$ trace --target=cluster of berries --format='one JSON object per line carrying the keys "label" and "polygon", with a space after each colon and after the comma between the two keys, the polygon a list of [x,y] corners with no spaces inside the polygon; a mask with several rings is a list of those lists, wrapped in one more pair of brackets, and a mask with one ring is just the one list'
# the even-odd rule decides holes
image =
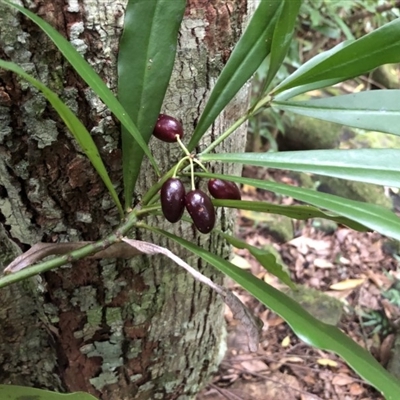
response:
{"label": "cluster of berries", "polygon": [[[197,189],[193,189],[187,193],[181,179],[172,177],[168,179],[163,185],[161,189],[161,201],[162,211],[166,219],[172,223],[178,222],[182,217],[185,206],[196,227],[201,233],[207,234],[212,230],[215,224],[215,210],[210,198],[204,191]],[[174,118],[164,114],[160,114],[154,129],[153,133],[155,137],[166,142],[173,142],[177,141],[177,136],[182,139],[183,133],[183,129],[181,123]],[[239,188],[232,182],[219,179],[210,179],[208,182],[208,190],[213,197],[217,199],[241,200],[241,195]]]}

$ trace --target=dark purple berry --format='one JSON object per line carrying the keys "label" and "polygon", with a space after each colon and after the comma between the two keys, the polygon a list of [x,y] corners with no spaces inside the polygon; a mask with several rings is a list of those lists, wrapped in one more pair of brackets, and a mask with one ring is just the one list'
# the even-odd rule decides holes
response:
{"label": "dark purple berry", "polygon": [[241,194],[239,189],[237,185],[231,181],[227,181],[219,179],[210,179],[208,182],[208,189],[210,193],[214,198],[219,199],[237,200],[241,200]]}
{"label": "dark purple berry", "polygon": [[172,117],[165,114],[159,114],[156,124],[153,131],[153,135],[159,139],[165,142],[176,142],[176,134],[181,138],[183,137],[183,128],[181,123],[176,119]]}
{"label": "dark purple berry", "polygon": [[161,201],[162,211],[165,217],[169,222],[173,223],[178,222],[181,218],[184,211],[185,201],[185,190],[184,186],[180,180],[176,178],[169,178],[163,185],[161,189]]}
{"label": "dark purple berry", "polygon": [[192,218],[193,222],[196,227],[200,232],[205,234],[210,232],[213,228],[215,224],[215,210],[210,198],[207,194],[200,190],[193,190],[186,194],[185,201],[186,208]]}

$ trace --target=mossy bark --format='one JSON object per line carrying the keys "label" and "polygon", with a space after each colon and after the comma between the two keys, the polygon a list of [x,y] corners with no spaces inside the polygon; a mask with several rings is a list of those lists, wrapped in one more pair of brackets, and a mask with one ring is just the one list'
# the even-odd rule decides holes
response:
{"label": "mossy bark", "polygon": [[[84,260],[0,291],[0,381],[61,391],[87,391],[104,400],[141,399],[190,399],[205,384],[224,352],[222,304],[216,295],[162,257],[137,257],[129,263],[121,260]],[[62,242],[80,240],[98,240],[116,226],[119,216],[99,178],[53,110],[37,92],[12,74],[2,71],[0,77],[0,243],[2,266],[37,242]],[[189,0],[180,35],[177,59],[163,111],[183,120],[187,139],[194,127],[217,76],[242,30],[248,10],[247,1],[224,0],[213,2]],[[100,150],[116,188],[121,193],[121,155],[118,126],[106,108],[78,77],[38,28],[0,3],[0,57],[16,62],[58,93],[76,113],[90,131]],[[116,60],[126,2],[57,1],[51,2],[26,0],[23,4],[47,20],[74,44],[112,89],[116,88]],[[249,91],[245,87],[215,123],[200,146],[204,146],[237,118],[246,107]],[[223,278],[211,268],[162,238],[137,231],[132,236],[168,247],[219,283]],[[211,250],[226,255],[228,250],[215,235],[199,237],[189,224],[178,224],[174,232]],[[163,171],[177,158],[178,147],[151,142],[151,148]],[[217,149],[221,151],[244,150],[245,127]],[[137,189],[140,195],[157,179],[144,162]],[[221,228],[228,230],[232,224],[231,215],[220,213]],[[225,173],[240,173],[236,168],[215,165],[210,168]],[[166,222],[156,219],[151,222],[163,227]]]}

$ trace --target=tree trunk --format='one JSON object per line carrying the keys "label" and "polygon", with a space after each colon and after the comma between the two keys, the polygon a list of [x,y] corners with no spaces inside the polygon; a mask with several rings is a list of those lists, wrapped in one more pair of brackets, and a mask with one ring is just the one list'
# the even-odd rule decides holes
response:
{"label": "tree trunk", "polygon": [[[17,384],[60,391],[87,391],[101,399],[192,399],[215,369],[224,352],[222,304],[215,294],[164,258],[142,256],[129,261],[115,260],[92,261],[87,259],[0,290],[0,382],[6,384]],[[0,72],[0,262],[3,267],[19,254],[38,242],[67,242],[81,240],[97,240],[115,228],[118,222],[118,214],[100,180],[54,111],[37,91],[11,73]],[[179,38],[177,59],[163,111],[182,120],[188,140],[212,87],[234,44],[240,36],[248,9],[247,0],[189,0]],[[17,63],[51,88],[73,109],[89,130],[99,148],[117,190],[122,193],[121,155],[118,123],[63,59],[48,39],[37,27],[0,2],[0,57]],[[126,1],[25,1],[24,5],[49,22],[75,45],[112,89],[116,89],[116,60]],[[225,129],[246,109],[248,91],[245,87],[218,119],[201,145],[202,147]],[[228,253],[216,235],[198,236],[190,224],[183,223],[173,228],[161,219],[151,221],[220,254]],[[216,271],[160,237],[137,231],[134,237],[166,246],[216,281],[221,282],[222,278]],[[151,149],[163,171],[172,165],[180,152],[177,146],[151,141]],[[218,148],[218,152],[243,150],[246,133],[244,127]],[[144,161],[136,192],[144,193],[157,179]],[[224,210],[218,210],[222,229],[229,230],[233,219]],[[225,173],[239,173],[239,169],[215,165],[210,168]]]}

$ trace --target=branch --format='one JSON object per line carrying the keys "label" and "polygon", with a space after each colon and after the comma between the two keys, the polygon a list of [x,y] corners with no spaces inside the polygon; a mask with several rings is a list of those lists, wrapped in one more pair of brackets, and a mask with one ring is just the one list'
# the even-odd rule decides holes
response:
{"label": "branch", "polygon": [[[59,243],[38,243],[33,246],[26,252],[22,254],[9,264],[4,270],[5,274],[15,273],[34,264],[34,263],[52,255],[65,255],[79,249],[83,249],[86,245],[88,249],[93,246],[95,242],[83,242]],[[87,257],[93,259],[114,258],[123,258],[128,259],[141,253],[124,243],[114,243],[108,247],[93,254]]]}
{"label": "branch", "polygon": [[400,0],[398,0],[393,4],[384,4],[380,6],[376,7],[375,11],[373,12],[367,10],[363,10],[358,12],[356,12],[348,18],[346,20],[347,23],[350,24],[363,19],[367,18],[376,14],[379,14],[392,9],[393,8],[400,7]]}
{"label": "branch", "polygon": [[[105,238],[101,240],[81,246],[85,242],[81,242],[78,246],[73,243],[66,243],[63,250],[63,246],[56,247],[40,246],[34,248],[31,254],[24,253],[11,263],[6,269],[8,273],[0,278],[0,288],[19,281],[33,276],[56,268],[66,264],[100,252],[117,243],[121,242],[121,238],[131,230],[137,221],[137,215],[145,213],[145,209],[140,210],[135,210],[128,214],[126,221],[112,233]],[[31,264],[30,261],[36,262],[40,259],[39,256],[41,254],[45,257],[51,253],[51,251],[55,251],[55,254],[64,254],[50,260],[25,268]],[[67,254],[63,253],[67,248]],[[9,273],[17,270],[15,273]],[[20,267],[17,266],[21,262]]]}

